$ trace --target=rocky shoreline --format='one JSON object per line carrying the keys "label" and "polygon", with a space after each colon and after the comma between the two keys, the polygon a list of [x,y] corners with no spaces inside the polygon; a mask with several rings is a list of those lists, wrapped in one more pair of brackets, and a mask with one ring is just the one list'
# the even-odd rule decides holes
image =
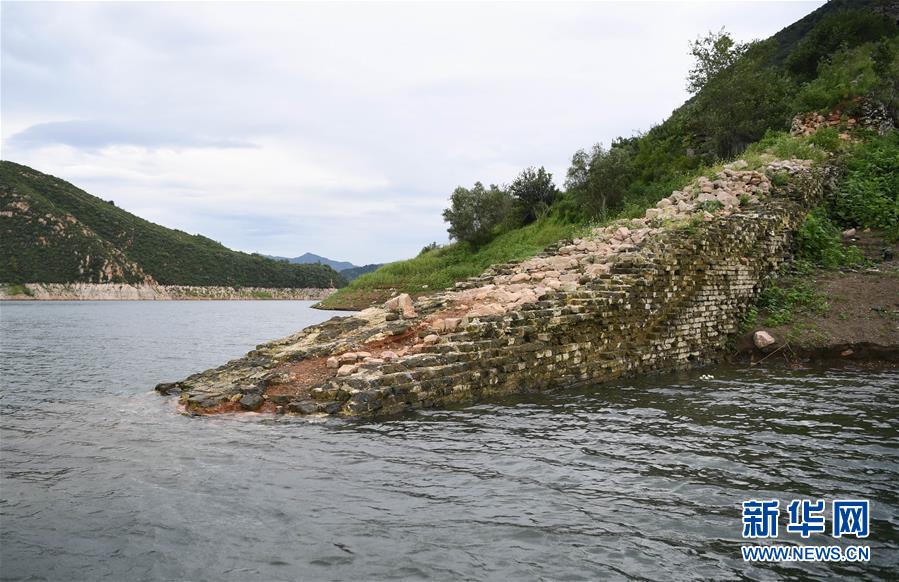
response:
{"label": "rocky shoreline", "polygon": [[73,283],[67,284],[45,283],[29,283],[21,285],[0,285],[0,300],[13,301],[86,301],[179,300],[322,300],[337,290],[332,288],[272,288],[252,287],[196,286],[141,284],[135,285],[116,283]]}

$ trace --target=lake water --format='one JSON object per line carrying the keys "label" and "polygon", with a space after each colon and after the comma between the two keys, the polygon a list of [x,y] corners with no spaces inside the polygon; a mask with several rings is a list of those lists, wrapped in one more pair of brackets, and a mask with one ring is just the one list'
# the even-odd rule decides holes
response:
{"label": "lake water", "polygon": [[[285,335],[331,315],[310,309],[307,302],[63,302],[0,304],[2,396],[0,514],[0,577],[4,580],[197,580],[566,579],[771,579],[857,577],[895,580],[899,566],[899,377],[898,371],[804,371],[721,368],[412,414],[383,422],[326,420],[250,415],[197,419],[177,414],[174,398],[158,397],[151,388],[241,355],[260,342]],[[746,565],[740,559],[741,501],[751,498],[863,498],[872,500],[870,564]],[[813,534],[808,543],[834,544],[829,534]],[[779,541],[798,542],[792,533]]]}

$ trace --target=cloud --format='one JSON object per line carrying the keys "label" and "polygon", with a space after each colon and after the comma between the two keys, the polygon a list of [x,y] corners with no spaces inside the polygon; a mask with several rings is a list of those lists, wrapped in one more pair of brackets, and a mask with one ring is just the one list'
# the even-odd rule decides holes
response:
{"label": "cloud", "polygon": [[169,147],[252,148],[257,146],[249,142],[226,138],[212,138],[192,135],[182,132],[120,125],[108,122],[91,120],[72,120],[68,121],[49,122],[32,125],[8,138],[9,145],[16,148],[30,148],[55,145],[63,145],[91,150],[118,145],[130,145],[148,147]]}
{"label": "cloud", "polygon": [[447,238],[439,212],[458,184],[510,182],[522,167],[544,164],[560,182],[574,150],[642,130],[663,119],[686,98],[683,78],[690,65],[688,41],[723,24],[740,40],[767,37],[822,3],[451,3],[4,3],[0,4],[2,156],[58,176],[146,218],[190,232],[199,232],[234,248],[290,257],[309,251],[362,264],[413,256],[426,243]]}

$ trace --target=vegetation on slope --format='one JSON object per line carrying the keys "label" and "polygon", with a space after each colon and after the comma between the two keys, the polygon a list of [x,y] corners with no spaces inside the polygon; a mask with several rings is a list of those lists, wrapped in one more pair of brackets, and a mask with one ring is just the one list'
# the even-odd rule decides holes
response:
{"label": "vegetation on slope", "polygon": [[[526,169],[509,188],[478,183],[472,188],[457,188],[444,215],[457,242],[364,275],[320,305],[331,308],[360,308],[398,291],[417,293],[448,287],[456,281],[479,273],[490,264],[522,259],[588,225],[641,216],[647,208],[697,176],[713,172],[718,165],[739,155],[754,159],[767,152],[780,157],[800,157],[821,161],[839,152],[846,161],[848,174],[840,201],[813,216],[805,230],[810,237],[814,228],[832,238],[838,227],[895,228],[898,205],[889,160],[896,136],[868,141],[871,133],[855,132],[863,144],[847,152],[835,127],[806,138],[792,138],[788,132],[792,117],[801,112],[839,110],[844,117],[856,114],[866,99],[882,104],[895,123],[899,118],[899,32],[895,15],[886,14],[875,0],[851,2],[835,0],[766,40],[739,46],[723,31],[698,40],[690,46],[697,63],[687,79],[693,97],[662,123],[643,134],[615,140],[608,148],[600,144],[574,153],[563,192],[548,189],[539,180],[543,170]],[[879,171],[851,177],[860,164]],[[539,200],[543,206],[532,206],[530,200]],[[524,199],[519,192],[535,193]]]}
{"label": "vegetation on slope", "polygon": [[345,279],[329,267],[321,265],[294,265],[256,255],[233,251],[208,238],[162,227],[120,209],[113,204],[91,195],[64,181],[12,162],[4,161],[0,163],[0,234],[0,283],[138,282],[154,280],[162,284],[204,286],[246,286],[291,288],[344,286]]}

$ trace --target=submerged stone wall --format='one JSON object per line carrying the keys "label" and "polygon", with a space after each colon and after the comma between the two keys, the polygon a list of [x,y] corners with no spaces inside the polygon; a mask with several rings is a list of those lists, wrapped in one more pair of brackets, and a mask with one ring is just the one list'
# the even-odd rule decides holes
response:
{"label": "submerged stone wall", "polygon": [[[335,318],[285,339],[262,345],[243,358],[179,382],[157,386],[161,393],[179,392],[186,409],[199,413],[250,410],[309,414],[376,415],[393,414],[412,408],[441,406],[505,394],[551,389],[588,382],[600,382],[627,375],[684,368],[715,359],[737,328],[739,319],[768,278],[788,255],[791,235],[823,192],[823,173],[809,169],[807,163],[770,163],[767,174],[728,168],[714,182],[702,179],[664,200],[643,219],[595,231],[588,237],[555,247],[525,262],[494,266],[482,276],[456,285],[455,289],[412,302],[405,296],[353,316]],[[773,172],[783,172],[781,179],[773,179]]]}

